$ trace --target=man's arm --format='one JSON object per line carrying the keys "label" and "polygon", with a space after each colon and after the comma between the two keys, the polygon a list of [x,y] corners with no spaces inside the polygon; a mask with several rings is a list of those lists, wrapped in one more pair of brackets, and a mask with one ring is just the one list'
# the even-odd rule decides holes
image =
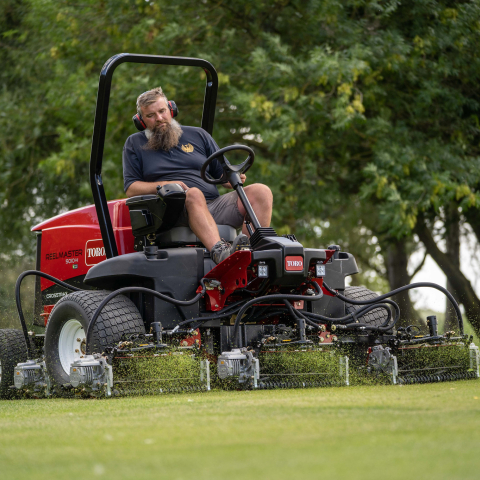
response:
{"label": "man's arm", "polygon": [[126,191],[126,196],[131,197],[141,195],[153,194],[157,194],[156,186],[162,186],[168,184],[174,183],[179,184],[186,192],[189,187],[181,181],[168,180],[170,181],[150,182],[136,181],[131,184]]}

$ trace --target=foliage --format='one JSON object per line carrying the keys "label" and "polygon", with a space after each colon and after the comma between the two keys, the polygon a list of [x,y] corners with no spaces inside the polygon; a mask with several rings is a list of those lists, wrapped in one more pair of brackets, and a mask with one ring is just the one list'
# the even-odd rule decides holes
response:
{"label": "foliage", "polygon": [[[0,283],[0,329],[10,328],[21,329],[21,326],[17,311],[15,299],[15,284],[18,277],[23,271],[34,268],[30,262],[21,261],[16,266],[8,265],[2,265],[0,269],[0,273],[2,280]],[[26,319],[33,319],[33,303],[35,288],[35,281],[33,277],[27,277],[23,282],[21,288],[21,296],[22,308]],[[28,328],[32,330],[36,328],[28,321]]]}
{"label": "foliage", "polygon": [[[480,6],[478,0],[455,2],[445,0],[391,1],[365,0],[298,0],[176,1],[90,0],[10,0],[4,2],[1,29],[3,70],[1,76],[0,115],[0,219],[4,251],[31,251],[34,245],[27,228],[48,216],[91,202],[88,167],[98,74],[104,60],[121,51],[202,57],[212,62],[219,72],[220,88],[214,136],[221,147],[235,142],[251,144],[258,154],[249,179],[269,184],[275,194],[274,225],[280,234],[294,231],[297,236],[318,247],[319,239],[314,225],[341,224],[345,244],[354,245],[360,224],[380,240],[409,236],[420,211],[439,210],[446,201],[455,200],[463,208],[478,208],[479,161],[478,154],[478,81],[480,70],[478,55]],[[135,131],[130,121],[136,95],[159,83],[180,107],[180,122],[199,126],[204,74],[189,68],[163,68],[131,64],[122,66],[115,72],[104,157],[104,176],[108,199],[122,196],[121,150],[126,137]],[[334,233],[319,240],[326,245]],[[372,270],[368,257],[361,265]]]}

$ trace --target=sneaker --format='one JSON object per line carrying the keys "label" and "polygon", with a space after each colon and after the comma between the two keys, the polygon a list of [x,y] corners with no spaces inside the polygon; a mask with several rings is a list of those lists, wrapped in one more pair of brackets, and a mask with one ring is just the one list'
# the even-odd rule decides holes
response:
{"label": "sneaker", "polygon": [[250,246],[249,238],[245,234],[241,233],[235,239],[232,244],[232,253],[236,251]]}
{"label": "sneaker", "polygon": [[232,247],[227,241],[221,240],[215,244],[210,251],[210,255],[215,264],[219,265],[218,264],[227,258],[233,253]]}

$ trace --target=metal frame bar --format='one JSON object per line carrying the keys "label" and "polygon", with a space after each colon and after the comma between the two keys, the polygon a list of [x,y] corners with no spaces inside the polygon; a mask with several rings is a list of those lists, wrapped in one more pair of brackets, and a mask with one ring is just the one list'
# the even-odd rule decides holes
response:
{"label": "metal frame bar", "polygon": [[218,78],[216,70],[210,62],[197,58],[122,53],[111,57],[104,65],[100,74],[91,151],[90,166],[90,182],[99,224],[107,258],[118,256],[118,251],[114,235],[101,175],[111,87],[113,73],[118,66],[123,63],[142,63],[160,65],[186,66],[202,67],[206,74],[206,84],[201,127],[212,135],[218,86]]}

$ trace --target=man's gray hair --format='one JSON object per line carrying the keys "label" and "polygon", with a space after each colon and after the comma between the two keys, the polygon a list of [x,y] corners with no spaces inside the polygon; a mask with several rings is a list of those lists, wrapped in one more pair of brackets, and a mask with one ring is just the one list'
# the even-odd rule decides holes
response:
{"label": "man's gray hair", "polygon": [[142,113],[141,108],[145,107],[151,104],[156,102],[160,97],[164,98],[168,107],[168,100],[161,87],[157,87],[141,94],[137,99],[137,113],[141,115]]}

